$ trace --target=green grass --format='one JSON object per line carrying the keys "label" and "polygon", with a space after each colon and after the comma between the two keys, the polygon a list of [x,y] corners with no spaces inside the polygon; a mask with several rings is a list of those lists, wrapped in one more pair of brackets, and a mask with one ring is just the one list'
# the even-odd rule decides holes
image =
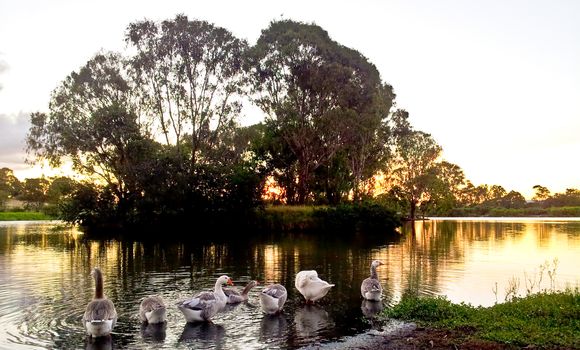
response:
{"label": "green grass", "polygon": [[39,212],[0,212],[0,221],[14,221],[37,220],[50,220],[54,219],[54,218],[43,213]]}
{"label": "green grass", "polygon": [[570,207],[559,207],[541,208],[537,207],[521,208],[490,208],[484,207],[462,208],[458,208],[452,209],[448,215],[453,216],[480,217],[478,216],[493,217],[532,217],[536,216],[545,217],[580,217],[580,207],[568,206]]}
{"label": "green grass", "polygon": [[266,211],[270,212],[285,213],[294,213],[296,212],[311,213],[316,209],[326,208],[328,206],[317,206],[297,205],[278,205],[274,206],[270,206],[266,207]]}
{"label": "green grass", "polygon": [[399,304],[385,311],[386,317],[415,321],[423,325],[437,328],[458,329],[474,329],[473,337],[521,347],[526,346],[551,347],[558,346],[565,347],[580,348],[580,293],[578,289],[563,292],[543,293],[534,294],[523,298],[515,298],[511,301],[489,307],[476,307],[466,304],[454,304],[443,298],[404,297]]}
{"label": "green grass", "polygon": [[270,229],[282,230],[284,231],[305,229],[314,225],[314,210],[322,207],[308,206],[300,206],[282,205],[280,206],[270,206],[265,208],[265,210],[261,216],[261,225]]}

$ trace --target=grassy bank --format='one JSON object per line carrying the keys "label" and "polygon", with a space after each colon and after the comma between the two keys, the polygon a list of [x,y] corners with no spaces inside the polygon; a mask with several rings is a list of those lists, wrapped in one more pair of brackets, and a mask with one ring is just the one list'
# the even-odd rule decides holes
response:
{"label": "grassy bank", "polygon": [[53,220],[54,218],[43,213],[39,212],[22,212],[0,212],[0,221],[17,221],[38,220]]}
{"label": "grassy bank", "polygon": [[544,217],[580,217],[580,207],[560,207],[540,208],[536,207],[522,208],[496,208],[475,207],[471,208],[455,208],[450,211],[449,216],[462,217],[477,217],[481,216],[490,217],[537,217],[535,216]]}
{"label": "grassy bank", "polygon": [[382,232],[394,232],[395,228],[401,225],[400,217],[393,211],[379,204],[362,202],[355,204],[345,204],[334,207],[324,206],[271,206],[257,212],[255,226],[270,231],[311,231],[341,233],[363,232],[367,233]]}
{"label": "grassy bank", "polygon": [[475,307],[464,304],[454,304],[443,298],[404,297],[399,304],[385,312],[386,316],[393,318],[414,321],[422,326],[449,330],[455,332],[469,333],[469,341],[475,340],[490,341],[502,344],[521,347],[525,346],[547,348],[555,347],[574,348],[580,348],[580,293],[577,289],[563,292],[533,294],[523,298],[515,298],[511,301],[489,307]]}

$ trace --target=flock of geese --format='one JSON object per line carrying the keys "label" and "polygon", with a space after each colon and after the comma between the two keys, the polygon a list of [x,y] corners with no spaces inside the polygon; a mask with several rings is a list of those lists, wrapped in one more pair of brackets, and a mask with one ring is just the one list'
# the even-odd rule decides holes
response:
{"label": "flock of geese", "polygon": [[[234,281],[229,277],[224,275],[217,278],[213,292],[205,291],[197,294],[191,298],[178,303],[177,307],[183,314],[187,322],[207,322],[228,304],[234,304],[247,301],[249,291],[259,283],[251,280],[241,293],[235,288],[223,288],[224,285],[232,286]],[[88,303],[83,319],[87,334],[95,338],[107,336],[112,332],[117,320],[117,313],[113,302],[103,294],[103,279],[102,272],[96,267],[91,274],[95,281],[95,292],[93,300]],[[311,304],[324,297],[334,285],[319,278],[315,270],[300,271],[296,276],[295,283],[296,289],[304,296],[306,303]],[[262,290],[259,296],[260,306],[264,313],[271,315],[281,312],[287,299],[287,289],[281,284],[270,284]],[[139,317],[142,323],[154,324],[166,322],[166,306],[163,300],[157,295],[145,297],[140,304]],[[370,277],[361,282],[361,294],[364,299],[374,301],[381,301],[382,287],[379,282],[376,269],[384,263],[375,259],[371,264],[370,271]]]}

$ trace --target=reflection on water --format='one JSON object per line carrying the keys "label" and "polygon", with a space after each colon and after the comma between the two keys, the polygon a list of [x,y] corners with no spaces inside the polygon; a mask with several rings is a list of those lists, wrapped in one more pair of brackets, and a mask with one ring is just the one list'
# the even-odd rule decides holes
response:
{"label": "reflection on water", "polygon": [[[370,320],[384,307],[397,302],[403,293],[411,291],[426,295],[447,295],[452,301],[488,305],[496,302],[492,288],[497,282],[500,302],[509,278],[520,278],[521,293],[525,293],[525,278],[540,273],[539,265],[558,258],[555,288],[579,285],[580,273],[576,267],[580,249],[580,220],[465,220],[430,220],[416,223],[414,229],[403,227],[400,234],[364,240],[358,237],[348,241],[329,239],[319,240],[303,235],[294,235],[283,238],[265,238],[228,243],[146,242],[112,239],[100,240],[90,239],[73,229],[54,230],[55,225],[48,223],[0,223],[0,348],[129,348],[133,349],[216,348],[232,349],[294,348],[358,333],[370,328]],[[241,289],[249,280],[258,279],[261,285],[249,292],[249,301],[228,308],[215,316],[213,324],[197,325],[185,324],[182,314],[172,305],[200,291],[212,289],[217,277],[227,273]],[[92,296],[94,287],[89,271],[97,265],[103,270],[105,294],[115,302],[119,317],[112,339],[88,343],[81,321],[85,306]],[[318,305],[308,307],[294,287],[294,274],[303,269],[316,269],[321,278],[336,285]],[[169,304],[167,325],[143,326],[138,319],[139,299],[151,294],[158,294]],[[287,287],[288,299],[283,315],[265,316],[257,305],[259,292],[270,283],[281,283]],[[385,295],[383,303],[370,304],[361,300],[359,283],[368,276],[370,261],[378,259],[386,263],[377,270]],[[549,278],[545,273],[540,288],[550,288]]]}
{"label": "reflection on water", "polygon": [[295,310],[295,315],[294,319],[298,336],[304,339],[318,339],[320,334],[335,327],[335,325],[332,319],[326,311],[321,307],[317,305],[304,305]]}
{"label": "reflection on water", "polygon": [[87,337],[86,342],[87,343],[85,349],[88,350],[108,350],[113,348],[113,340],[111,335],[109,335],[109,336],[97,338],[93,338]]}
{"label": "reflection on water", "polygon": [[183,331],[179,339],[180,342],[186,342],[195,345],[196,349],[200,347],[205,348],[209,348],[214,347],[219,348],[223,348],[223,341],[226,331],[224,327],[218,324],[210,323],[198,323],[196,324],[186,323],[183,329]]}
{"label": "reflection on water", "polygon": [[163,323],[149,324],[145,322],[141,326],[141,334],[144,340],[152,342],[163,342],[166,337],[166,333],[167,323],[165,322]]}
{"label": "reflection on water", "polygon": [[281,314],[274,315],[263,315],[260,326],[260,340],[266,344],[273,343],[278,343],[282,339],[286,339],[288,332],[288,323],[285,316]]}
{"label": "reflection on water", "polygon": [[361,310],[364,316],[370,319],[374,318],[375,317],[382,311],[384,307],[383,302],[363,299],[361,305]]}

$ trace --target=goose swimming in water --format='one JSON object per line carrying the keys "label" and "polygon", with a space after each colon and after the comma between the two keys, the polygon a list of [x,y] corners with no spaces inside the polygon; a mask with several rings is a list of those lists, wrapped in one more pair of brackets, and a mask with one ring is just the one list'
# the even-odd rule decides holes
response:
{"label": "goose swimming in water", "polygon": [[375,260],[371,263],[370,272],[370,277],[365,279],[361,284],[361,294],[364,299],[374,301],[380,301],[382,294],[382,287],[378,279],[376,268],[379,266],[384,265],[381,261]]}
{"label": "goose swimming in water", "polygon": [[316,271],[314,270],[308,270],[306,271],[300,271],[297,275],[295,281],[295,286],[298,290],[304,297],[307,303],[313,303],[318,300],[325,296],[328,292],[335,284],[330,284],[325,281],[320,279]]}
{"label": "goose swimming in water", "polygon": [[260,304],[262,309],[266,314],[273,315],[278,313],[282,311],[284,305],[287,299],[287,291],[285,287],[279,284],[271,284],[262,290],[260,294]]}
{"label": "goose swimming in water", "polygon": [[139,317],[142,322],[146,322],[152,324],[162,323],[166,321],[166,307],[161,297],[154,295],[146,297],[142,300],[140,304]]}
{"label": "goose swimming in water", "polygon": [[89,302],[84,313],[83,320],[87,333],[93,337],[109,336],[116,323],[117,319],[117,313],[113,302],[104,296],[103,289],[103,277],[99,268],[94,268],[91,274],[95,281],[95,292],[93,300]]}
{"label": "goose swimming in water", "polygon": [[188,323],[189,322],[202,322],[209,321],[216,314],[226,306],[227,298],[222,288],[223,284],[233,285],[232,279],[225,275],[218,277],[215,284],[214,292],[202,292],[196,295],[192,298],[179,303],[178,306],[179,310],[183,313]]}
{"label": "goose swimming in water", "polygon": [[241,293],[237,289],[233,288],[227,288],[223,289],[224,293],[227,298],[227,304],[231,304],[240,303],[248,300],[248,294],[250,290],[259,284],[257,281],[253,280],[248,283]]}

